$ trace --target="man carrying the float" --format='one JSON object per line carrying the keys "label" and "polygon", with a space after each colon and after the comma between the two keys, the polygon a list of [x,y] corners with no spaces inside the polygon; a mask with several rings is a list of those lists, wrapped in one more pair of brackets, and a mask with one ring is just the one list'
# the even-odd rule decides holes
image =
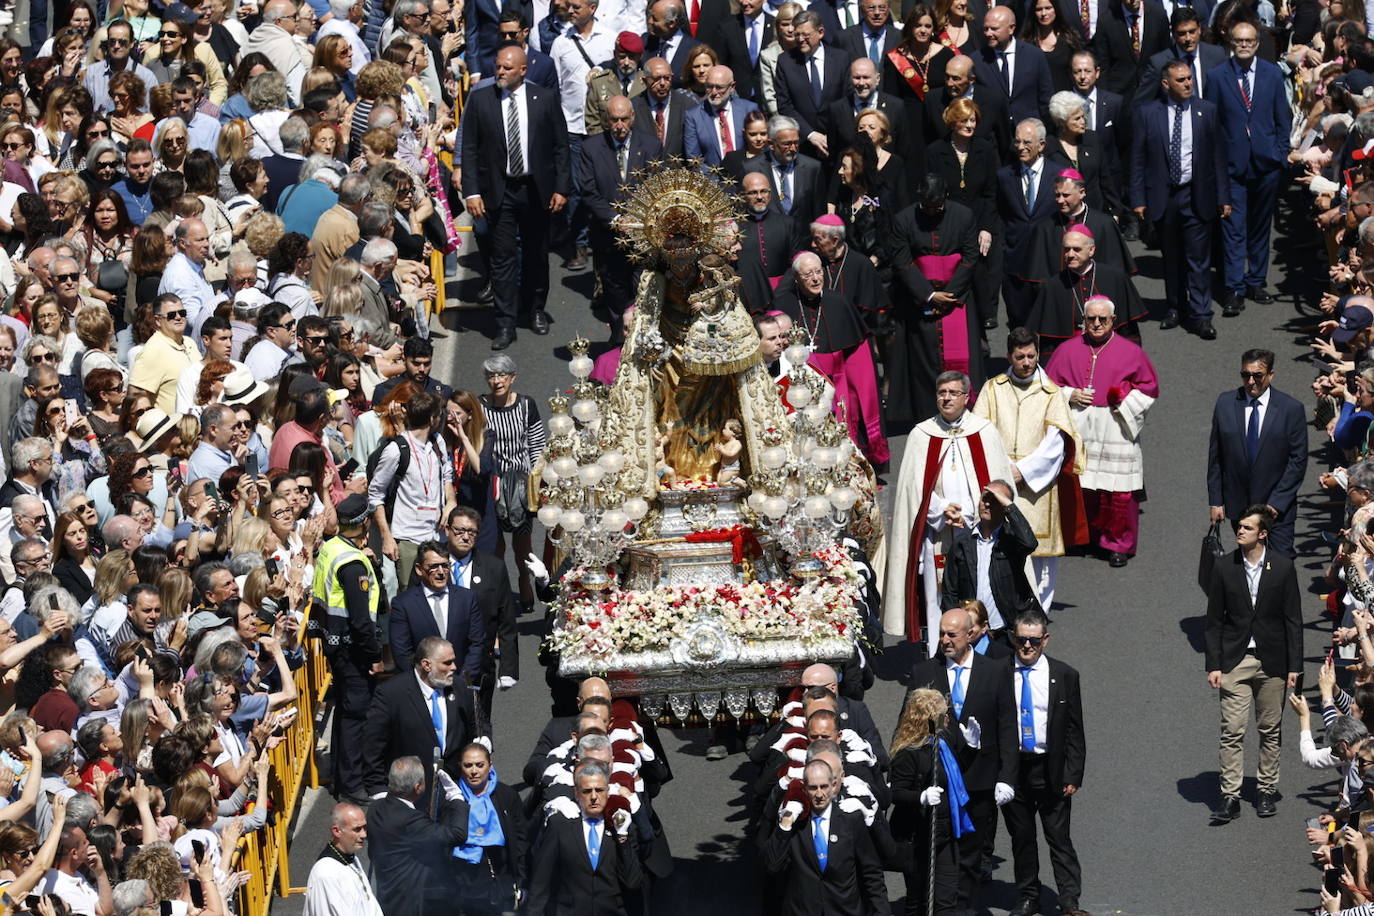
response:
{"label": "man carrying the float", "polygon": [[909,436],[898,478],[885,566],[883,623],[885,632],[919,642],[924,624],[927,651],[933,656],[938,649],[939,591],[944,554],[952,540],[953,528],[976,525],[979,494],[990,481],[1014,479],[1011,462],[995,424],[968,411],[970,380],[964,373],[953,371],[940,374],[935,381],[937,414],[917,425]]}
{"label": "man carrying the float", "polygon": [[1037,336],[1025,327],[1011,329],[1007,344],[1009,371],[987,381],[980,392],[973,413],[993,421],[1009,453],[1016,487],[1015,503],[1030,524],[1039,543],[1030,560],[1030,580],[1045,611],[1049,612],[1054,596],[1058,558],[1064,554],[1066,546],[1085,542],[1087,534],[1077,477],[1083,471],[1085,459],[1082,440],[1071,417],[1066,394],[1040,370]]}
{"label": "man carrying the float", "polygon": [[1112,568],[1124,567],[1137,550],[1139,525],[1139,504],[1144,491],[1143,460],[1140,437],[1148,412],[1159,395],[1159,382],[1154,366],[1139,345],[1112,330],[1117,319],[1115,303],[1105,298],[1088,299],[1084,309],[1084,332],[1059,346],[1046,366],[1046,374],[1067,393],[1073,419],[1083,439],[1086,461],[1081,480],[1091,544],[1104,554]]}

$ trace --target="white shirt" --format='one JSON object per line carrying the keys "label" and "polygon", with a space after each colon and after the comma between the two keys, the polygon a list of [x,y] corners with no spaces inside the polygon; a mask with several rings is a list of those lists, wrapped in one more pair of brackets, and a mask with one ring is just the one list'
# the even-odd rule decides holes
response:
{"label": "white shirt", "polygon": [[1167,131],[1165,139],[1167,149],[1172,137],[1175,120],[1181,113],[1183,120],[1180,155],[1181,159],[1181,184],[1188,184],[1192,179],[1192,163],[1193,135],[1191,111],[1191,106],[1186,106],[1180,111],[1177,105],[1172,99],[1167,99],[1166,104],[1167,112],[1166,125]]}
{"label": "white shirt", "polygon": [[[178,380],[176,409],[179,414],[189,414],[198,415],[205,405],[196,405],[195,401],[203,364],[198,362],[184,369]],[[244,364],[238,361],[230,360],[235,370],[244,368]]]}
{"label": "white shirt", "polygon": [[316,861],[309,874],[303,916],[383,916],[382,911],[374,895],[367,879],[356,859],[349,866],[333,858],[326,857]]}
{"label": "white shirt", "polygon": [[158,290],[159,294],[171,293],[177,295],[187,311],[187,335],[194,340],[199,337],[201,323],[213,313],[216,304],[224,295],[216,292],[205,279],[203,266],[196,264],[179,250],[169,261],[162,276]]}
{"label": "white shirt", "polygon": [[99,891],[81,874],[69,875],[53,867],[43,877],[34,893],[40,895],[54,894],[66,902],[74,914],[82,916],[94,916],[99,902]]}
{"label": "white shirt", "polygon": [[[585,134],[584,110],[587,87],[587,75],[590,69],[587,58],[596,63],[612,58],[616,34],[594,18],[589,36],[577,36],[575,29],[571,28],[552,43],[550,54],[554,61],[559,80],[560,101],[569,133],[581,135]],[[577,46],[579,42],[586,54],[585,58]]]}
{"label": "white shirt", "polygon": [[987,608],[989,624],[992,629],[1000,629],[1006,624],[998,608],[992,591],[989,570],[992,551],[1000,535],[1001,525],[994,529],[990,536],[985,538],[981,531],[981,526],[975,526],[972,531],[977,551],[976,592],[977,597]]}
{"label": "white shirt", "polygon": [[963,667],[963,672],[960,679],[961,688],[966,696],[968,687],[974,652],[970,646],[963,661],[959,662],[946,658],[945,663],[949,690],[952,700],[954,688],[956,668]]}
{"label": "white shirt", "polygon": [[[1263,571],[1266,564],[1267,550],[1262,550],[1257,562],[1252,565],[1242,552],[1241,557],[1252,608],[1256,604],[1258,590]],[[1253,635],[1248,644],[1247,648],[1252,649],[1258,647]]]}
{"label": "white shirt", "polygon": [[[524,171],[516,175],[509,170],[509,154],[507,158],[507,168],[506,173],[508,177],[520,177],[530,174],[529,126],[528,109],[528,102],[526,94],[526,85],[523,81],[518,87],[506,94],[501,100],[502,128],[505,132],[510,105],[516,106],[520,134],[519,138],[521,161],[524,165]],[[507,133],[507,145],[510,138]]]}
{"label": "white shirt", "polygon": [[[1045,754],[1048,726],[1049,690],[1050,682],[1048,660],[1042,655],[1031,668],[1030,680],[1035,738],[1035,753]],[[1022,671],[1023,666],[1018,661],[1014,662],[1013,675],[1013,702],[1018,714],[1018,727],[1017,746],[1020,747],[1019,717],[1023,676]]]}
{"label": "white shirt", "polygon": [[274,380],[286,365],[299,360],[293,350],[284,350],[265,336],[257,342],[244,359],[244,363],[257,380]]}

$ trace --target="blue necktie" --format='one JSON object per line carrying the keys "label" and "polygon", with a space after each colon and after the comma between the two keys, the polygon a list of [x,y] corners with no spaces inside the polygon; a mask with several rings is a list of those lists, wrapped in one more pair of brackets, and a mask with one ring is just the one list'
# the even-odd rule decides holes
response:
{"label": "blue necktie", "polygon": [[814,815],[813,820],[813,844],[820,870],[824,872],[827,866],[828,852],[828,840],[824,828],[823,815]]}
{"label": "blue necktie", "polygon": [[1034,752],[1036,743],[1034,721],[1034,709],[1031,684],[1029,679],[1032,668],[1023,666],[1018,669],[1022,677],[1020,700],[1020,718],[1021,750],[1028,752]]}
{"label": "blue necktie", "polygon": [[587,819],[588,827],[587,841],[588,857],[591,866],[594,872],[598,866],[601,844],[600,827],[601,819]]}
{"label": "blue necktie", "polygon": [[964,666],[956,666],[954,670],[955,676],[954,684],[951,690],[951,702],[953,706],[956,719],[961,717],[963,704],[965,699],[965,690],[962,680],[963,672],[966,670]]}
{"label": "blue necktie", "polygon": [[1169,158],[1170,180],[1174,186],[1183,185],[1182,140],[1182,128],[1187,108],[1180,104],[1175,104],[1174,108],[1175,114],[1169,142]]}
{"label": "blue necktie", "polygon": [[431,719],[440,752],[444,751],[445,738],[442,713],[440,706],[440,690],[434,690],[431,695]]}
{"label": "blue necktie", "polygon": [[1250,402],[1250,415],[1247,423],[1246,434],[1246,447],[1249,460],[1253,463],[1257,454],[1260,435],[1260,407],[1258,399],[1252,398]]}
{"label": "blue necktie", "polygon": [[881,66],[881,45],[882,33],[870,34],[869,39],[869,53],[868,55],[876,66]]}
{"label": "blue necktie", "polygon": [[751,66],[757,66],[759,53],[759,40],[757,28],[757,21],[748,23],[749,43],[748,50],[751,62]]}
{"label": "blue necktie", "polygon": [[809,60],[812,103],[817,110],[821,108],[822,90],[821,79],[816,59],[814,55]]}
{"label": "blue necktie", "polygon": [[780,199],[781,206],[785,214],[790,214],[793,204],[791,189],[791,178],[792,164],[788,164],[780,169],[781,178]]}

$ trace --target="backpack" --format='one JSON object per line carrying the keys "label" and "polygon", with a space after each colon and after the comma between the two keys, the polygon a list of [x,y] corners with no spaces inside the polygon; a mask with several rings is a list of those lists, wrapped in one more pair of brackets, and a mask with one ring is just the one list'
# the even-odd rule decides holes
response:
{"label": "backpack", "polygon": [[387,507],[388,521],[392,517],[397,491],[408,469],[411,457],[411,447],[406,436],[391,436],[383,439],[369,457],[366,464],[366,476],[370,479],[374,477],[381,456],[389,443],[397,443],[399,451],[397,467],[392,479],[387,486],[383,505]]}

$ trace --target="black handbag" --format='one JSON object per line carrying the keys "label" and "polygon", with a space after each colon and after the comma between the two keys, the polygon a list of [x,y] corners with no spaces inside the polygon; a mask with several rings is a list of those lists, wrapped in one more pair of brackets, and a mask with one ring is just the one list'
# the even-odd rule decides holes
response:
{"label": "black handbag", "polygon": [[1225,555],[1227,551],[1221,540],[1221,522],[1215,522],[1209,528],[1202,542],[1198,567],[1198,584],[1204,592],[1208,591],[1214,567],[1217,560]]}
{"label": "black handbag", "polygon": [[497,475],[498,491],[495,506],[495,515],[502,530],[510,532],[516,531],[530,519],[527,500],[528,494],[528,473],[521,470],[502,471]]}
{"label": "black handbag", "polygon": [[128,268],[117,258],[101,262],[98,266],[97,288],[105,292],[116,294],[124,293],[128,285],[129,277]]}

